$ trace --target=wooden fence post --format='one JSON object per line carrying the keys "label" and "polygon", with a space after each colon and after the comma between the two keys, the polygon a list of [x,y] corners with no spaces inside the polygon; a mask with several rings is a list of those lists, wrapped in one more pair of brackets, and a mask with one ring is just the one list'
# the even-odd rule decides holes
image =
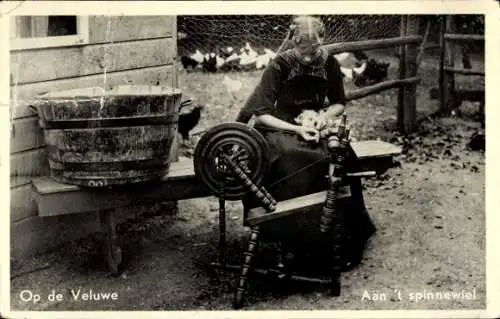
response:
{"label": "wooden fence post", "polygon": [[[398,107],[402,109],[402,121],[400,120],[402,131],[406,134],[412,133],[417,129],[416,112],[417,83],[413,83],[404,86],[402,90],[400,103],[403,104]],[[418,44],[412,43],[405,46],[402,66],[404,70],[404,78],[416,77],[418,68],[417,62],[418,52]],[[419,17],[414,15],[410,15],[406,17],[406,22],[405,33],[409,36],[414,36],[419,34]],[[403,76],[403,71],[401,71],[399,76]]]}
{"label": "wooden fence post", "polygon": [[455,46],[453,42],[445,39],[445,34],[453,34],[455,30],[455,25],[453,20],[454,16],[445,16],[447,17],[442,17],[441,24],[440,47],[441,45],[440,68],[439,74],[440,108],[442,114],[448,115],[451,109],[452,109],[456,106],[454,73],[445,71],[445,67],[453,68],[455,60]]}
{"label": "wooden fence post", "polygon": [[[397,126],[399,131],[404,133],[403,117],[404,119],[404,109],[405,103],[404,105],[405,90],[406,86],[402,84],[399,88],[398,95],[397,118]],[[399,79],[404,79],[406,76],[405,60],[406,52],[406,45],[401,45],[397,47],[398,51],[399,63]],[[405,38],[407,29],[407,16],[402,14],[400,24],[400,36]]]}

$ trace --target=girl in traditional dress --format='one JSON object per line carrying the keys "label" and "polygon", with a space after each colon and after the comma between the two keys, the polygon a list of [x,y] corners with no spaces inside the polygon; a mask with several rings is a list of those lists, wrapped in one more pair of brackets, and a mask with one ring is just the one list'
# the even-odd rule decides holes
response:
{"label": "girl in traditional dress", "polygon": [[[270,145],[271,153],[266,155],[271,164],[271,168],[265,176],[263,185],[277,201],[281,201],[325,190],[328,186],[327,176],[329,163],[326,141],[318,139],[319,130],[326,124],[319,120],[315,128],[296,125],[294,119],[305,109],[318,111],[326,108],[329,114],[334,117],[343,114],[346,101],[342,75],[337,60],[321,47],[325,34],[325,27],[320,19],[308,16],[295,17],[292,26],[293,36],[290,37],[292,48],[279,53],[266,68],[259,83],[238,115],[237,121],[247,123],[253,114],[255,118],[255,128],[261,132]],[[349,238],[344,268],[351,267],[360,261],[366,240],[375,232],[375,228],[366,211],[361,193],[361,185],[355,182],[350,186],[353,197],[348,206],[348,212],[344,212],[345,226]],[[280,219],[271,226],[265,225],[267,234],[276,235],[294,255],[312,251],[309,241],[311,232],[319,232],[319,217],[322,209],[316,209],[316,212]],[[243,199],[245,217],[250,209],[261,205],[252,195]],[[314,263],[309,255],[307,263]]]}

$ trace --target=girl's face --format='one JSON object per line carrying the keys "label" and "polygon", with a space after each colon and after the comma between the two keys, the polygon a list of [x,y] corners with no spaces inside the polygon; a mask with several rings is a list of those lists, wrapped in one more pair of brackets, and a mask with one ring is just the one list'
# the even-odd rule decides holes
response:
{"label": "girl's face", "polygon": [[320,48],[322,43],[322,39],[318,38],[314,39],[304,37],[300,38],[300,37],[294,41],[295,49],[296,56],[303,62],[307,64],[313,62],[320,54]]}

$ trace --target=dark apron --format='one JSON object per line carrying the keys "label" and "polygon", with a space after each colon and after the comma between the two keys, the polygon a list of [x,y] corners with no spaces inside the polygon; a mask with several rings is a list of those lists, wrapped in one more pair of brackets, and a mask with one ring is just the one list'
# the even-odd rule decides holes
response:
{"label": "dark apron", "polygon": [[[327,176],[329,164],[326,142],[321,140],[319,144],[304,141],[301,137],[296,134],[275,131],[258,128],[270,145],[271,153],[266,156],[270,162],[270,168],[264,178],[263,185],[277,201],[281,201],[322,191],[328,189]],[[319,68],[310,70],[299,65],[290,71],[289,76],[282,84],[275,110],[274,116],[287,122],[294,123],[294,118],[306,109],[318,110],[324,106],[327,89],[327,82],[326,73]],[[319,232],[319,224],[322,208],[318,209],[310,209],[306,214],[297,214],[267,223],[260,227],[263,240],[280,240],[286,247],[295,249],[294,255],[311,251],[311,245],[318,246],[316,242],[308,242],[315,239],[314,233]],[[375,229],[367,213],[362,200],[358,197],[348,203],[349,214],[345,216],[345,227],[352,241],[360,242],[358,246],[365,242]],[[245,216],[249,209],[261,206],[258,200],[251,195],[247,195],[243,200]],[[361,195],[360,185],[353,185],[355,190]],[[306,256],[307,261],[314,256]]]}

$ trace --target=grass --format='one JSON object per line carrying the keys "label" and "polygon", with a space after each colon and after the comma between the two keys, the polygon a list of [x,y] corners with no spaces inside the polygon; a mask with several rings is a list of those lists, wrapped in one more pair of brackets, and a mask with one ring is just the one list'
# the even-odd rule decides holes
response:
{"label": "grass", "polygon": [[[336,309],[341,310],[410,309],[483,309],[486,303],[485,276],[485,161],[483,153],[467,151],[466,146],[469,137],[480,125],[472,119],[477,106],[467,102],[462,106],[464,118],[446,118],[422,121],[418,133],[403,137],[395,131],[397,90],[390,90],[349,103],[347,109],[355,130],[356,138],[360,140],[379,138],[403,146],[405,152],[396,159],[403,165],[365,183],[365,201],[378,230],[369,243],[362,264],[357,268],[342,275],[342,295],[334,298],[327,296],[322,289],[299,291],[287,295],[277,294],[268,283],[256,281],[251,287],[247,309],[252,310]],[[170,208],[159,208],[156,213],[121,226],[126,261],[123,275],[117,278],[107,276],[105,266],[97,255],[98,243],[89,238],[62,247],[57,251],[38,256],[19,265],[16,271],[38,264],[50,263],[51,267],[12,279],[12,308],[29,310],[175,310],[230,309],[235,278],[229,274],[220,274],[216,282],[204,266],[216,257],[218,212],[217,199],[211,198],[180,201],[175,215]],[[200,132],[217,124],[234,120],[245,99],[259,80],[261,71],[227,75],[242,82],[241,92],[229,94],[223,83],[224,74],[180,73],[180,79],[184,96],[194,98],[206,105],[200,124],[194,130]],[[25,288],[47,292],[50,286],[63,290],[77,287],[90,288],[119,292],[119,300],[112,303],[81,303],[70,301],[55,304],[46,302],[35,305],[21,302],[16,296]],[[437,60],[426,56],[419,71],[422,81],[418,89],[418,113],[421,118],[437,110],[437,101],[430,100],[428,90],[437,84]],[[242,208],[239,202],[229,202],[227,208],[229,249],[234,252],[243,244],[247,234],[241,224]],[[430,292],[460,292],[475,292],[475,300],[411,300],[411,294]],[[478,87],[477,77],[458,78],[459,86]],[[386,294],[386,300],[369,300],[363,297],[364,292]],[[396,76],[395,58],[383,56],[392,63],[391,78]],[[240,254],[232,253],[232,258],[239,258]],[[347,82],[347,90],[354,88]],[[401,300],[395,296],[401,291]]]}

